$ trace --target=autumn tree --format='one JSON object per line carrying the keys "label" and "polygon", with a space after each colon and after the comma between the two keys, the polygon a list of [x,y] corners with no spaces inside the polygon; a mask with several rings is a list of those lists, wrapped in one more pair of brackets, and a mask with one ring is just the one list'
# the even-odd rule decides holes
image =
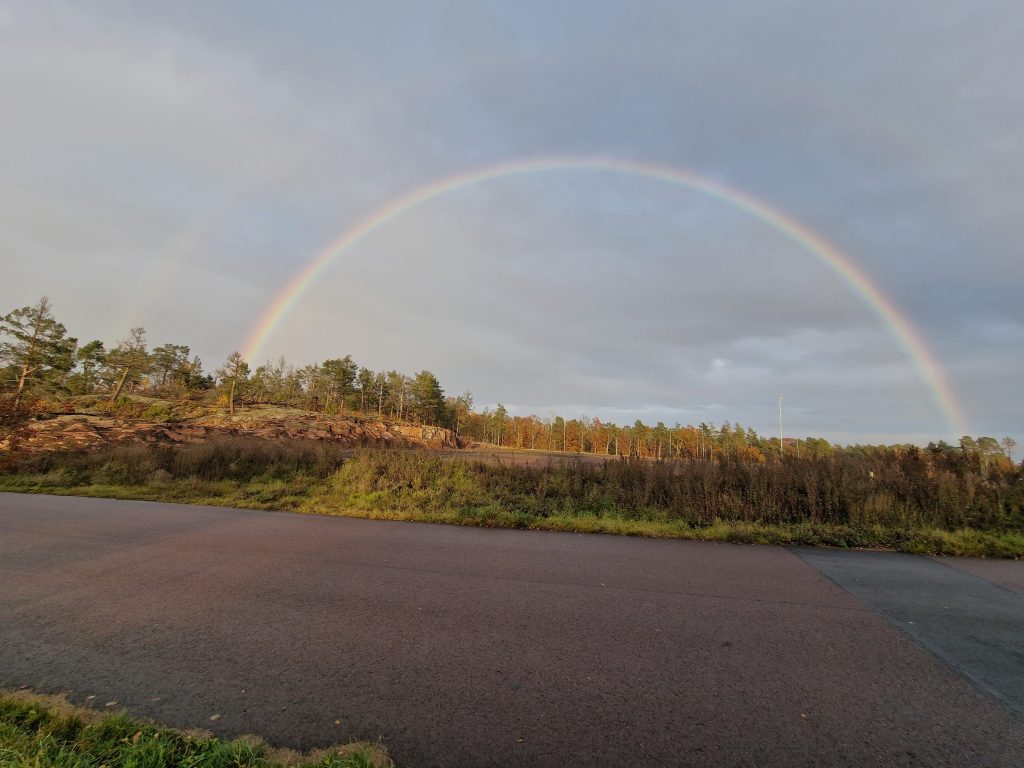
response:
{"label": "autumn tree", "polygon": [[0,344],[0,359],[13,368],[16,385],[11,408],[13,412],[19,408],[25,390],[30,381],[43,379],[48,375],[61,371],[67,372],[71,365],[70,352],[74,347],[74,341],[68,338],[66,328],[53,317],[51,304],[45,295],[34,305],[17,309],[0,318],[0,335],[8,338]]}
{"label": "autumn tree", "polygon": [[393,418],[401,420],[405,418],[405,410],[408,399],[408,392],[410,383],[408,377],[395,371],[389,371],[386,375],[386,380],[387,400],[389,409]]}
{"label": "autumn tree", "polygon": [[469,413],[472,409],[473,401],[473,395],[467,390],[460,395],[452,399],[451,408],[454,418],[454,432],[458,437],[462,425],[465,421]]}
{"label": "autumn tree", "polygon": [[592,452],[596,453],[607,454],[608,450],[609,439],[605,425],[601,422],[599,418],[595,417],[591,422],[589,431],[591,436],[591,442]]}
{"label": "autumn tree", "polygon": [[580,429],[580,422],[574,419],[563,422],[564,427],[563,438],[563,450],[567,451],[582,452],[582,433]]}
{"label": "autumn tree", "polygon": [[239,351],[234,351],[229,356],[223,366],[217,370],[216,374],[228,391],[229,415],[233,417],[236,394],[240,385],[248,379],[249,368]]}

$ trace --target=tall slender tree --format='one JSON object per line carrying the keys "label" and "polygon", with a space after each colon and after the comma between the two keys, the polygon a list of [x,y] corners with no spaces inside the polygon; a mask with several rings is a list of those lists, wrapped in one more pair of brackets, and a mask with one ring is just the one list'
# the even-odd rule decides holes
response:
{"label": "tall slender tree", "polygon": [[452,408],[454,419],[454,432],[458,437],[462,425],[465,421],[469,413],[472,409],[473,401],[473,395],[467,390],[460,395],[456,397],[452,403]]}
{"label": "tall slender tree", "polygon": [[383,412],[385,394],[387,389],[387,372],[380,371],[374,374],[374,389],[377,399],[377,415],[378,419],[382,418]]}
{"label": "tall slender tree", "polygon": [[1013,451],[1017,444],[1017,442],[1013,437],[1005,436],[1000,442],[1007,457],[1013,462]]}
{"label": "tall slender tree", "polygon": [[360,412],[366,412],[368,403],[374,402],[375,380],[375,375],[373,371],[364,367],[359,369],[356,379],[359,393],[359,408]]}
{"label": "tall slender tree", "polygon": [[235,399],[240,385],[248,379],[249,369],[240,352],[236,350],[230,354],[223,366],[217,370],[216,374],[228,391],[229,415],[233,417],[235,412]]}
{"label": "tall slender tree", "polygon": [[107,355],[107,364],[118,377],[117,382],[110,400],[111,407],[115,404],[126,385],[135,383],[138,378],[150,370],[151,360],[147,350],[145,329],[141,327],[131,328],[129,337],[121,341],[118,346]]}

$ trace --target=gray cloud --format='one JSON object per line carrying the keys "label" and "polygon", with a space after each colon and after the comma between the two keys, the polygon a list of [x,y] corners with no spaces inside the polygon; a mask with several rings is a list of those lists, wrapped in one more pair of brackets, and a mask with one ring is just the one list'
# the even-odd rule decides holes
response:
{"label": "gray cloud", "polygon": [[[321,6],[300,12],[271,3],[166,5],[12,2],[0,13],[0,91],[6,111],[0,134],[0,251],[3,307],[19,305],[46,291],[78,335],[114,338],[144,322],[155,339],[190,342],[211,366],[242,342],[271,296],[326,243],[392,197],[429,180],[498,160],[549,154],[601,154],[681,166],[745,190],[792,214],[850,255],[902,309],[935,351],[976,431],[1024,437],[1024,409],[1015,391],[1024,371],[1021,259],[1024,100],[1017,82],[1024,63],[1024,13],[1012,2],[845,3],[792,1],[687,7],[677,3],[524,4]],[[785,393],[793,429],[844,439],[953,437],[911,364],[880,320],[837,276],[792,242],[722,203],[653,182],[591,173],[550,173],[493,182],[446,196],[383,227],[332,266],[279,328],[265,351],[301,362],[348,352],[373,367],[432,368],[451,389],[471,388],[480,403],[503,401],[521,411],[587,413],[623,421],[728,419],[771,431],[776,395]]]}

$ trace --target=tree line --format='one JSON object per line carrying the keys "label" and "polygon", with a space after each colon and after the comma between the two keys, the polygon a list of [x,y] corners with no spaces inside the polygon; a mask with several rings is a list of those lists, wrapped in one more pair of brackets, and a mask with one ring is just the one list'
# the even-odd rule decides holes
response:
{"label": "tree line", "polygon": [[394,370],[374,371],[358,364],[348,355],[296,368],[282,359],[252,369],[239,352],[232,352],[213,373],[204,372],[203,363],[186,344],[167,343],[150,348],[144,327],[131,328],[126,337],[109,348],[101,339],[80,343],[54,316],[50,301],[45,296],[34,305],[15,309],[0,318],[0,388],[7,398],[6,411],[17,412],[23,408],[26,397],[48,397],[106,395],[112,407],[124,395],[135,393],[195,399],[222,398],[231,414],[241,404],[278,404],[338,415],[357,414],[456,428],[464,422],[473,402],[470,393],[448,398],[436,376],[427,369],[410,376]]}
{"label": "tree line", "polygon": [[[85,395],[106,396],[112,409],[128,393],[146,393],[162,397],[220,401],[233,416],[237,407],[255,404],[290,406],[333,415],[355,415],[447,427],[469,440],[510,448],[586,453],[624,457],[718,461],[725,457],[759,462],[784,453],[800,458],[826,458],[841,450],[848,453],[874,450],[868,446],[838,447],[821,438],[794,439],[763,436],[738,424],[648,425],[638,420],[633,425],[618,425],[583,416],[570,418],[552,414],[546,418],[510,415],[502,404],[474,412],[471,392],[448,396],[435,375],[426,369],[410,376],[394,370],[375,371],[357,364],[350,354],[295,368],[282,358],[252,369],[239,352],[232,352],[213,373],[205,373],[202,362],[186,344],[165,343],[150,349],[144,327],[132,328],[124,339],[109,347],[99,339],[82,344],[55,318],[49,300],[45,296],[34,305],[22,307],[0,317],[0,386],[9,414],[24,410],[26,398],[57,398]],[[930,444],[925,451],[936,457],[960,453],[983,466],[1013,457],[1015,440],[964,436],[956,447],[941,441]]]}

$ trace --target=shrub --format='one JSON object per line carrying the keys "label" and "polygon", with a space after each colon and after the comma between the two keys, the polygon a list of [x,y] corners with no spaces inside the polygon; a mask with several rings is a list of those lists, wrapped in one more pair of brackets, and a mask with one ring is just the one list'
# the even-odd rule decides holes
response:
{"label": "shrub", "polygon": [[941,457],[926,461],[893,455],[886,460],[852,455],[760,462],[727,455],[717,462],[669,462],[611,459],[602,463],[573,461],[531,466],[491,463],[412,450],[378,450],[353,452],[327,441],[238,438],[179,446],[133,444],[89,452],[71,452],[7,458],[3,473],[34,477],[41,486],[164,484],[183,480],[197,485],[263,483],[263,487],[249,498],[266,505],[287,497],[293,507],[301,497],[320,496],[332,505],[377,512],[398,511],[526,524],[530,520],[553,518],[614,519],[707,528],[719,521],[774,526],[810,525],[835,531],[932,529],[951,532],[963,529],[1009,532],[1024,532],[1024,474],[1019,466],[996,465],[984,470]]}

